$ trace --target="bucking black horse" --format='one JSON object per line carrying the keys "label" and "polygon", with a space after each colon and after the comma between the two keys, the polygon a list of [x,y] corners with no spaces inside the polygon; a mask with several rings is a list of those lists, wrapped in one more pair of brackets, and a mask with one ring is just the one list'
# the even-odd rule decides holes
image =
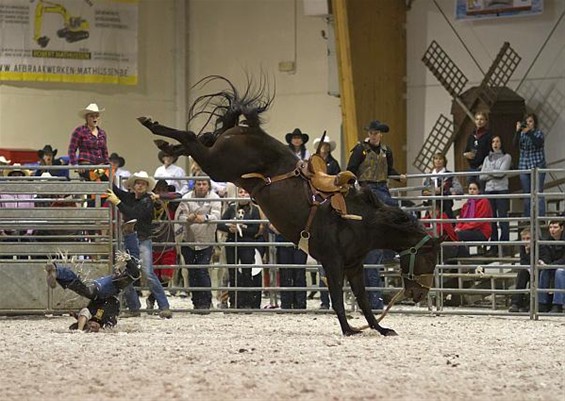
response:
{"label": "bucking black horse", "polygon": [[348,335],[359,333],[359,329],[350,326],[346,317],[343,298],[343,284],[346,277],[369,326],[383,335],[397,335],[394,330],[381,327],[371,310],[364,284],[363,261],[369,250],[384,248],[399,252],[405,296],[418,302],[426,296],[432,282],[440,240],[430,237],[422,227],[399,208],[385,205],[369,191],[350,189],[345,198],[348,215],[361,216],[361,220],[345,219],[327,201],[319,204],[315,213],[311,213],[313,200],[312,191],[305,178],[297,172],[297,158],[288,147],[262,130],[260,115],[268,109],[274,98],[265,95],[265,84],[254,86],[249,80],[245,92],[241,94],[225,77],[209,76],[200,82],[205,85],[212,82],[225,84],[226,89],[197,98],[190,109],[187,127],[198,118],[205,116],[206,121],[201,124],[214,127],[205,133],[203,127],[198,133],[170,128],[160,124],[147,117],[140,117],[139,121],[154,134],[174,139],[181,144],[172,145],[162,140],[154,141],[160,149],[179,155],[190,155],[213,180],[232,183],[247,190],[264,212],[269,220],[286,239],[298,244],[307,226],[309,235],[308,252],[324,267],[333,308],[339,320],[343,334]]}

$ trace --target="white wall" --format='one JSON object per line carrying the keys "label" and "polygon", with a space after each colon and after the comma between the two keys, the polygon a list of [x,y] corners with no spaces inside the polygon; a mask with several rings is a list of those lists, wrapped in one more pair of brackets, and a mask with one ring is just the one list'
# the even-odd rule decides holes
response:
{"label": "white wall", "polygon": [[[558,0],[545,0],[545,10],[542,16],[500,19],[480,21],[454,21],[454,0],[437,0],[438,4],[483,70],[487,71],[494,58],[505,41],[509,42],[511,46],[522,58],[508,85],[512,89],[516,89],[529,68],[534,65],[518,91],[526,100],[526,105],[542,114],[554,110],[559,114],[555,124],[547,128],[546,156],[549,162],[561,159],[565,153],[565,144],[562,139],[562,134],[565,129],[565,120],[563,113],[565,106],[565,18],[559,25],[536,60],[537,55],[565,8],[565,2]],[[436,6],[433,1],[415,0],[407,15],[408,65],[408,128],[409,132],[408,155],[409,171],[416,171],[411,165],[419,151],[424,139],[432,128],[440,112],[450,119],[451,98],[420,60],[432,40],[436,40],[469,79],[466,89],[481,82],[483,75]]]}
{"label": "white wall", "polygon": [[[188,62],[189,80],[193,84],[206,75],[219,74],[231,80],[239,88],[245,88],[246,72],[257,78],[263,71],[276,89],[275,101],[270,110],[265,113],[264,130],[283,141],[285,134],[297,127],[309,134],[311,139],[307,146],[311,149],[312,141],[326,130],[328,135],[338,143],[341,121],[339,99],[328,95],[328,78],[327,45],[320,32],[327,29],[323,17],[304,17],[302,1],[286,0],[189,0],[189,58]],[[285,61],[296,61],[296,73],[279,72],[278,64]],[[191,98],[210,91],[191,92]],[[339,144],[336,155],[340,155]]]}
{"label": "white wall", "polygon": [[91,102],[96,102],[107,110],[102,116],[101,127],[107,131],[109,139],[109,152],[115,151],[126,158],[126,168],[133,171],[146,168],[151,174],[160,163],[156,156],[158,150],[152,143],[152,135],[136,121],[136,117],[149,114],[167,120],[175,121],[175,80],[176,76],[174,60],[175,52],[175,25],[163,22],[174,21],[175,13],[174,2],[170,0],[162,1],[141,0],[139,6],[139,59],[138,63],[139,81],[138,86],[121,86],[94,84],[77,84],[0,82],[0,147],[9,148],[41,149],[47,143],[58,149],[58,156],[66,154],[71,133],[75,127],[85,122],[77,117],[77,112]]}

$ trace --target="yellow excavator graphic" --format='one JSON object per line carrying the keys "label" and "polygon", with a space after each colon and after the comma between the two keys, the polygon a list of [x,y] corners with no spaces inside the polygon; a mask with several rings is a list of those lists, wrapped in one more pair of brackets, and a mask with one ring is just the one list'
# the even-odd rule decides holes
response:
{"label": "yellow excavator graphic", "polygon": [[51,13],[60,14],[63,18],[65,26],[57,31],[57,36],[64,39],[70,43],[83,40],[89,37],[89,25],[87,21],[79,16],[72,16],[67,12],[66,8],[59,4],[47,1],[40,0],[37,5],[35,11],[34,34],[34,39],[42,48],[46,47],[50,39],[48,36],[41,36],[43,17],[45,13]]}

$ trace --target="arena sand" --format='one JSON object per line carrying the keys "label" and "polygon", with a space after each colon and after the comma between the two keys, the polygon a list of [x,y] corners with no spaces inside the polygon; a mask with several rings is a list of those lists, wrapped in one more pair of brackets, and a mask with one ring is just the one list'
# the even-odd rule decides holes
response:
{"label": "arena sand", "polygon": [[[343,337],[334,314],[281,314],[271,313],[237,314],[213,313],[205,316],[178,312],[171,321],[145,315],[140,318],[121,320],[115,330],[103,333],[79,333],[66,330],[74,320],[69,316],[0,318],[0,397],[3,401],[18,400],[372,400],[565,400],[564,382],[565,378],[565,317],[548,317],[533,322],[526,317],[443,316],[392,314],[385,318],[384,325],[396,329],[398,337],[383,337],[371,330],[354,337]],[[362,326],[365,322],[359,314],[351,313],[351,325]]]}

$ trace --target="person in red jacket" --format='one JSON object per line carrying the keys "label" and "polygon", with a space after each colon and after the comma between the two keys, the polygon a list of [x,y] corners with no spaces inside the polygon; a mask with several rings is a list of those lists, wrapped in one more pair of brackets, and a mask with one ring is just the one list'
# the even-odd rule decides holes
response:
{"label": "person in red jacket", "polygon": [[[460,221],[456,224],[455,229],[456,234],[459,241],[486,241],[490,238],[492,231],[491,221],[471,221],[466,219],[492,218],[492,210],[488,198],[470,198],[463,205],[459,217],[466,220]],[[468,195],[480,195],[478,184],[473,182],[469,184],[468,191]],[[465,246],[464,254],[468,255],[468,251]]]}

